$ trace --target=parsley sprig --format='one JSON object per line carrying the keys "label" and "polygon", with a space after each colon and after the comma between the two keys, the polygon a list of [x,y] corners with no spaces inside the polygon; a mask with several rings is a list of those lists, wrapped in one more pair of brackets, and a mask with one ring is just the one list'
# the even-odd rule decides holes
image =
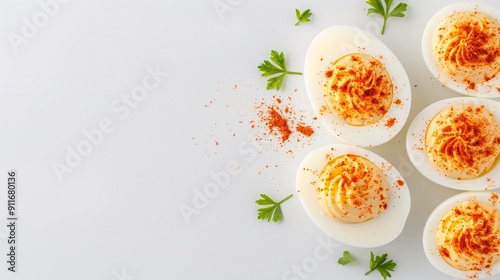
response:
{"label": "parsley sprig", "polygon": [[381,15],[384,19],[382,30],[380,34],[384,34],[386,26],[387,20],[390,17],[404,17],[404,12],[407,11],[407,3],[399,3],[394,9],[390,10],[393,0],[384,0],[385,4],[385,9],[381,0],[367,0],[366,3],[374,8],[368,8],[368,15],[373,13]]}
{"label": "parsley sprig", "polygon": [[261,76],[265,77],[275,75],[275,76],[268,79],[267,86],[268,91],[269,90],[274,88],[279,91],[284,81],[284,77],[288,74],[301,75],[303,74],[299,72],[288,71],[286,67],[286,63],[285,58],[283,52],[279,53],[275,50],[271,50],[270,60],[276,64],[274,64],[267,60],[263,60],[265,61],[257,67],[262,72]]}
{"label": "parsley sprig", "polygon": [[302,12],[300,12],[297,8],[295,11],[297,20],[298,20],[296,24],[294,25],[296,26],[303,22],[309,22],[311,21],[310,18],[312,14],[312,12],[308,9]]}
{"label": "parsley sprig", "polygon": [[394,271],[394,269],[396,265],[392,260],[387,261],[387,254],[383,254],[382,256],[374,256],[373,252],[371,252],[369,266],[370,264],[370,270],[365,273],[366,276],[375,270],[379,271],[384,280],[388,277],[392,277],[389,271]]}
{"label": "parsley sprig", "polygon": [[282,220],[283,220],[283,214],[280,205],[294,195],[292,193],[280,201],[276,202],[270,198],[270,197],[265,194],[260,194],[261,198],[261,199],[256,200],[257,205],[271,205],[271,206],[258,209],[258,219],[267,220],[269,223],[272,219],[273,222],[278,222]]}
{"label": "parsley sprig", "polygon": [[349,263],[359,264],[350,254],[348,251],[344,251],[342,257],[338,259],[338,263],[342,265],[345,265]]}

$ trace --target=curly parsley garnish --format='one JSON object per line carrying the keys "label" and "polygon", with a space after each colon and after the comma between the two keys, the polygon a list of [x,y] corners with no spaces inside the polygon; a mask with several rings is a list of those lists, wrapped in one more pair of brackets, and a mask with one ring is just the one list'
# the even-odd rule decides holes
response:
{"label": "curly parsley garnish", "polygon": [[276,202],[270,198],[270,197],[265,194],[261,194],[260,193],[261,199],[255,201],[259,205],[271,205],[271,206],[258,209],[258,219],[267,220],[269,223],[272,219],[273,222],[278,222],[282,220],[283,220],[283,214],[280,205],[294,195],[292,194],[291,194],[280,201]]}
{"label": "curly parsley garnish", "polygon": [[359,264],[350,254],[348,251],[344,251],[342,257],[338,259],[338,263],[342,265],[345,265],[349,263]]}
{"label": "curly parsley garnish", "polygon": [[297,8],[295,11],[297,20],[298,20],[296,24],[295,24],[296,26],[303,22],[309,22],[311,21],[310,18],[312,14],[312,12],[308,9],[302,12],[300,12]]}
{"label": "curly parsley garnish", "polygon": [[268,90],[275,88],[276,90],[280,90],[284,80],[284,78],[287,74],[302,75],[302,73],[289,71],[287,70],[286,65],[285,57],[283,52],[279,53],[272,49],[270,59],[276,64],[274,64],[267,60],[263,60],[265,61],[257,67],[262,72],[261,76],[265,77],[275,75],[275,76],[268,79],[267,86]]}
{"label": "curly parsley garnish", "polygon": [[394,269],[396,265],[392,260],[387,261],[387,254],[383,254],[382,256],[374,256],[373,252],[369,252],[371,253],[370,258],[370,270],[365,273],[366,276],[375,270],[379,271],[384,280],[388,277],[392,277],[389,271],[394,271]]}
{"label": "curly parsley garnish", "polygon": [[382,29],[381,34],[385,34],[384,33],[386,26],[387,19],[390,17],[404,17],[404,12],[407,11],[407,4],[405,3],[399,3],[394,9],[390,10],[390,8],[393,2],[393,0],[384,0],[385,4],[385,9],[382,3],[382,0],[367,0],[366,3],[374,8],[368,8],[368,15],[373,13],[381,15],[384,19],[383,25]]}

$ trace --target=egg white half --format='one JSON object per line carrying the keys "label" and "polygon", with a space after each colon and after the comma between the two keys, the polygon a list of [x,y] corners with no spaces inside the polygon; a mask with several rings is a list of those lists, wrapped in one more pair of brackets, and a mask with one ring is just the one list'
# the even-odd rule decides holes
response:
{"label": "egg white half", "polygon": [[[374,36],[354,26],[338,25],[326,29],[318,34],[311,43],[306,54],[304,70],[304,77],[309,99],[314,109],[329,131],[340,140],[347,143],[363,147],[380,145],[392,139],[403,127],[409,114],[411,103],[411,86],[407,75],[403,67],[397,58],[386,45]],[[364,53],[375,57],[385,66],[391,77],[394,89],[393,102],[389,110],[383,118],[374,124],[365,126],[352,126],[335,114],[324,112],[327,105],[324,99],[323,90],[323,80],[328,67],[339,58],[350,53]],[[396,121],[393,125],[385,125],[393,117]],[[400,100],[401,104],[395,104],[395,100]]]}
{"label": "egg white half", "polygon": [[427,156],[425,149],[425,136],[428,125],[434,116],[440,111],[452,105],[459,104],[484,105],[488,111],[492,112],[499,123],[500,121],[500,103],[490,99],[466,97],[460,97],[441,100],[430,105],[421,111],[414,119],[410,125],[407,133],[406,142],[406,146],[410,161],[423,176],[436,183],[449,188],[463,190],[492,190],[500,187],[500,165],[496,164],[492,169],[482,176],[478,178],[469,180],[460,180],[444,176],[436,169]]}
{"label": "egg white half", "polygon": [[445,86],[461,94],[472,96],[487,98],[493,98],[500,97],[500,92],[498,89],[500,86],[500,75],[495,76],[494,78],[486,82],[476,85],[474,89],[469,89],[467,84],[457,82],[446,75],[436,63],[433,57],[432,46],[435,31],[443,21],[454,13],[475,11],[489,16],[500,21],[500,10],[490,6],[472,2],[463,2],[459,3],[454,3],[443,8],[434,14],[425,27],[422,39],[422,52],[425,63],[430,72]]}
{"label": "egg white half", "polygon": [[[312,152],[304,158],[298,169],[296,179],[296,184],[298,195],[304,208],[309,216],[316,225],[327,234],[337,241],[356,247],[369,248],[378,247],[386,244],[397,238],[402,231],[406,222],[410,210],[411,202],[409,189],[403,178],[393,165],[384,159],[376,154],[365,149],[348,145],[333,145],[320,148]],[[330,158],[334,158],[346,154],[353,154],[367,158],[377,165],[383,172],[388,183],[389,187],[389,201],[387,209],[374,218],[365,222],[354,224],[346,224],[336,221],[324,213],[318,201],[317,188],[318,175]]]}
{"label": "egg white half", "polygon": [[[476,271],[466,272],[452,267],[441,257],[436,241],[436,234],[440,221],[445,214],[456,205],[471,199],[491,205],[490,198],[492,192],[465,192],[456,195],[439,204],[430,215],[424,227],[423,238],[423,248],[426,256],[431,264],[440,271],[454,277],[462,279],[477,279],[495,275],[500,272],[500,262],[498,262],[493,265],[491,270]],[[496,204],[495,207],[500,210],[500,204]]]}

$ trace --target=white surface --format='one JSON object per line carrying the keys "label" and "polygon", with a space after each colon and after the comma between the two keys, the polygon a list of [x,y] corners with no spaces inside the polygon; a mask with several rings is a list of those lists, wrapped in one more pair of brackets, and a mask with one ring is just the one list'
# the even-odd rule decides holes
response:
{"label": "white surface", "polygon": [[[120,280],[132,275],[134,280],[177,279],[382,279],[375,273],[365,277],[370,252],[331,241],[308,217],[296,195],[283,204],[284,223],[272,224],[257,219],[257,207],[254,202],[263,192],[277,199],[294,192],[296,169],[305,155],[318,147],[339,143],[313,116],[302,76],[287,77],[281,92],[265,91],[266,79],[261,77],[256,67],[268,57],[271,49],[285,52],[289,70],[303,69],[306,48],[319,32],[332,25],[345,24],[373,30],[401,61],[412,84],[412,104],[408,122],[397,136],[385,144],[370,149],[392,163],[403,175],[410,189],[412,202],[409,218],[401,235],[389,244],[373,250],[377,254],[387,253],[398,263],[392,279],[453,279],[434,268],[426,259],[421,245],[424,222],[435,206],[457,192],[432,183],[412,167],[405,149],[405,136],[409,123],[421,109],[436,101],[458,95],[433,78],[425,65],[420,50],[423,29],[435,11],[455,1],[408,1],[409,9],[405,17],[389,19],[385,35],[380,35],[381,17],[366,15],[366,1],[228,1],[185,1],[133,0],[93,1],[74,0],[66,4],[15,53],[8,39],[8,33],[21,34],[23,25],[41,10],[37,0],[0,1],[0,4],[0,129],[0,208],[5,218],[7,169],[17,169],[19,184],[18,208],[19,224],[18,274],[7,273],[5,261],[6,227],[0,227],[0,279],[89,279]],[[260,151],[247,144],[259,133],[247,123],[254,118],[254,102],[274,95],[292,99],[293,106],[316,130],[312,139],[301,144],[289,143],[276,151],[271,142],[263,143]],[[65,162],[68,145],[72,150],[86,139],[82,131],[96,129],[107,117],[115,127],[60,183],[52,168],[53,161]],[[198,192],[215,181],[210,174],[219,174],[236,161],[242,170],[230,179],[218,193],[204,202],[197,215],[191,216],[187,225],[179,210],[180,205],[191,205]],[[170,73],[126,116],[123,102],[148,74],[147,67]],[[341,266],[336,263],[343,250],[349,250],[360,261],[360,265]],[[302,10],[310,8],[313,13],[312,22],[295,26],[295,8]],[[231,8],[219,15],[213,3],[227,3]],[[497,0],[481,2],[498,7]]]}
{"label": "white surface", "polygon": [[[297,176],[297,195],[300,199],[304,208],[310,217],[323,231],[334,239],[346,244],[357,247],[370,248],[382,246],[392,241],[399,236],[403,229],[409,213],[411,205],[411,199],[408,187],[398,170],[383,158],[366,149],[349,145],[329,145],[313,151],[307,155],[298,167]],[[323,211],[322,207],[318,201],[317,181],[319,175],[327,163],[334,159],[347,154],[353,154],[366,158],[375,164],[383,173],[389,189],[388,196],[389,200],[386,210],[380,213],[374,218],[364,222],[352,224],[341,223],[334,220]],[[402,185],[398,182],[403,181]]]}
{"label": "white surface", "polygon": [[[384,43],[366,31],[355,26],[336,25],[320,32],[312,41],[306,53],[304,69],[304,79],[309,99],[313,108],[330,132],[339,139],[349,144],[365,147],[376,146],[385,143],[394,137],[403,127],[407,119],[411,106],[411,87],[405,70],[398,59]],[[352,126],[339,116],[333,113],[324,112],[328,105],[325,100],[324,93],[324,81],[325,72],[332,64],[342,57],[351,53],[362,53],[370,55],[379,60],[387,70],[391,78],[393,86],[393,102],[384,117],[374,124],[363,126]],[[396,120],[393,125],[387,126],[387,122],[392,119]],[[396,100],[401,101],[399,105],[394,104]]]}
{"label": "white surface", "polygon": [[410,161],[411,161],[416,169],[427,178],[432,181],[443,186],[460,190],[478,191],[485,190],[492,190],[500,187],[500,166],[497,164],[483,175],[475,179],[465,180],[460,180],[448,177],[440,173],[435,167],[429,159],[425,147],[425,138],[428,125],[437,114],[444,109],[453,105],[462,104],[469,104],[477,106],[484,105],[488,111],[492,112],[497,121],[500,121],[500,103],[494,100],[481,98],[459,97],[442,100],[434,103],[423,109],[413,120],[408,129],[406,141],[406,145]]}

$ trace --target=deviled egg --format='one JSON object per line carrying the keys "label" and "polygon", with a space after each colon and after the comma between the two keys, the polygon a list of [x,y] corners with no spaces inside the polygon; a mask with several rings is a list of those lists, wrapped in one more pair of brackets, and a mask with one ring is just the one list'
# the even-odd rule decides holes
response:
{"label": "deviled egg", "polygon": [[489,99],[464,97],[446,99],[433,103],[420,112],[411,123],[406,138],[406,145],[410,161],[420,173],[432,181],[449,188],[464,190],[490,190],[500,187],[500,165],[498,165],[500,144],[499,133],[500,103]]}
{"label": "deviled egg", "polygon": [[428,68],[434,76],[446,86],[462,94],[484,97],[500,97],[500,90],[498,86],[500,69],[500,35],[498,31],[500,27],[500,11],[493,7],[473,2],[464,2],[450,5],[445,7],[436,13],[429,21],[423,34],[422,47],[423,56]]}
{"label": "deviled egg", "polygon": [[305,59],[304,75],[307,92],[313,108],[329,131],[341,141],[358,146],[374,146],[382,144],[393,138],[402,128],[407,120],[411,103],[411,88],[405,70],[395,55],[379,40],[371,34],[356,27],[340,25],[328,28],[317,35],[310,44]]}
{"label": "deviled egg", "polygon": [[432,164],[437,168],[439,172],[445,176],[461,180],[472,179],[478,178],[490,170],[495,164],[496,160],[500,153],[500,126],[494,115],[486,109],[485,105],[460,104],[456,104],[447,107],[436,114],[431,120],[427,128],[425,139],[425,145],[427,154]]}
{"label": "deviled egg", "polygon": [[348,245],[359,247],[377,247],[388,243],[395,239],[401,233],[409,213],[411,203],[409,190],[404,179],[390,163],[374,153],[362,148],[346,145],[333,145],[317,149],[304,158],[298,169],[296,179],[297,191],[303,206],[309,216],[318,227],[333,238]]}
{"label": "deviled egg", "polygon": [[499,195],[493,192],[468,192],[456,195],[443,202],[431,213],[424,227],[423,240],[424,251],[431,264],[441,271],[454,277],[465,279],[488,277],[500,273],[500,206],[498,205]]}

